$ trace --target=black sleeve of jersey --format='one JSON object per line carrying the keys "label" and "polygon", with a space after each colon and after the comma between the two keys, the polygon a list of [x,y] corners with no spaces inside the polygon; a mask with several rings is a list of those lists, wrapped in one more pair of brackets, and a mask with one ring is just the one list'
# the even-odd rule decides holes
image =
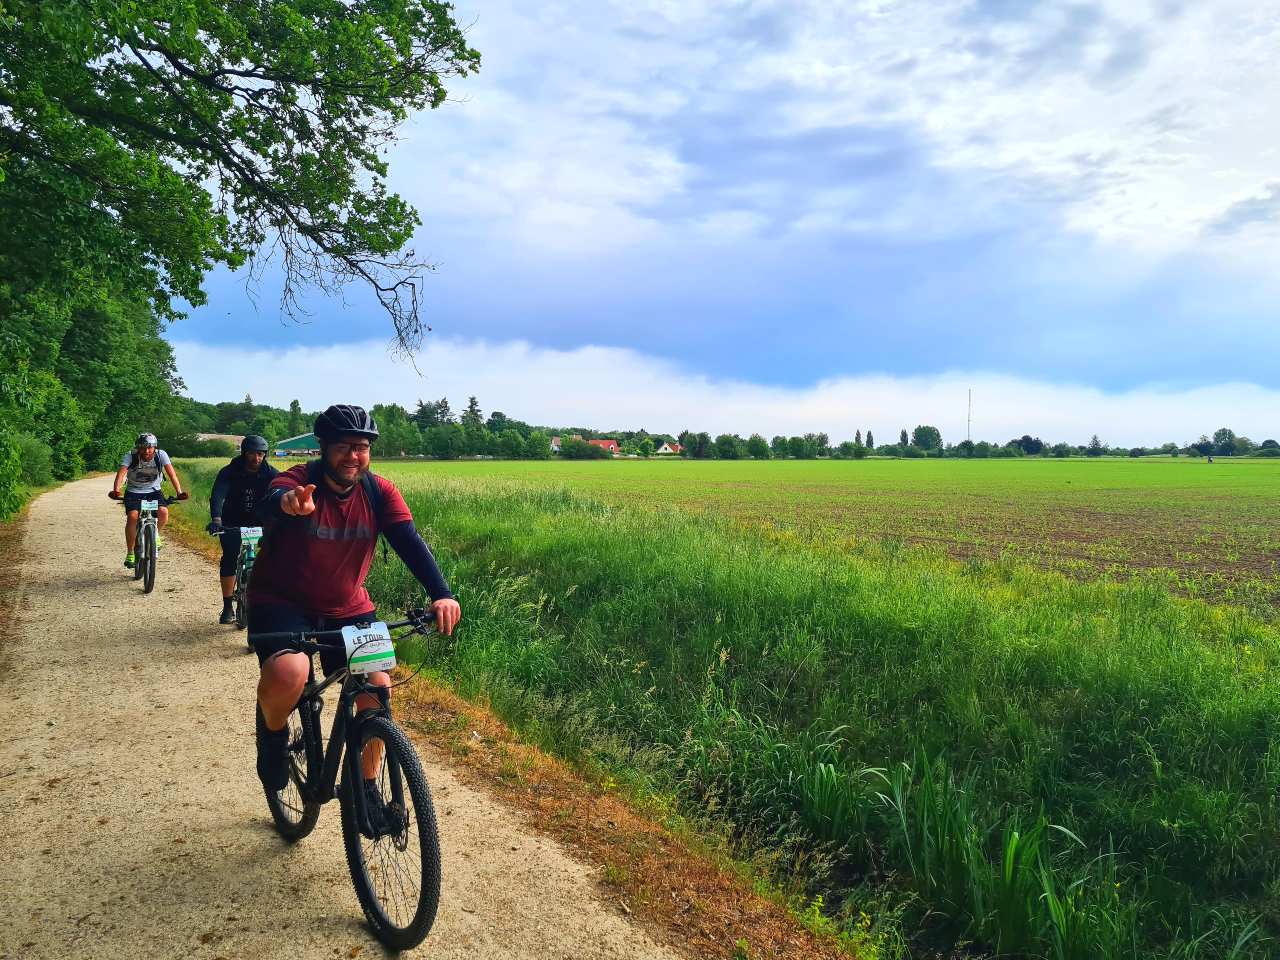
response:
{"label": "black sleeve of jersey", "polygon": [[217,475],[211,494],[209,504],[209,510],[211,518],[222,518],[225,501],[231,485],[229,467],[223,467]]}
{"label": "black sleeve of jersey", "polygon": [[413,520],[391,525],[384,533],[387,540],[415,577],[427,591],[433,601],[454,598],[429,548],[416,530]]}

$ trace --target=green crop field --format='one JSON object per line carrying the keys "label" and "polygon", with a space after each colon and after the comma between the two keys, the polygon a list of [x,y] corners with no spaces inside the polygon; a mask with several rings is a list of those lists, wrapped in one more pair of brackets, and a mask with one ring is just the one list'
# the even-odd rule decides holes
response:
{"label": "green crop field", "polygon": [[1137,570],[1160,572],[1181,592],[1254,605],[1280,602],[1280,460],[1205,460],[1152,458],[1139,460],[914,460],[717,462],[713,461],[531,461],[389,464],[382,469],[412,487],[419,476],[435,478],[500,477],[541,486],[558,485],[615,503],[667,507],[727,517],[764,528],[780,537],[843,550],[869,542],[898,541],[939,550],[954,558],[1016,556],[1081,577],[1126,576]]}
{"label": "green crop field", "polygon": [[[862,957],[929,956],[967,942],[974,956],[1085,958],[1272,957],[1280,925],[1280,641],[1274,622],[1277,464],[1156,461],[605,463],[389,463],[376,466],[399,484],[462,600],[467,624],[454,644],[410,652],[468,695],[485,700],[535,742],[717,823],[747,850],[794,867]],[[408,603],[418,591],[395,560],[376,563],[369,586],[385,610]],[[207,492],[211,467],[186,463],[192,489]]]}

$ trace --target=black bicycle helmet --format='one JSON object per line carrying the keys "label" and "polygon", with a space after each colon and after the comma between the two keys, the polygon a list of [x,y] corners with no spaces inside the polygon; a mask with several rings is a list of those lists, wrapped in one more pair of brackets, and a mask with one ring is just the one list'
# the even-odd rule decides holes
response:
{"label": "black bicycle helmet", "polygon": [[323,443],[333,442],[345,435],[354,435],[366,437],[371,441],[379,437],[378,427],[373,419],[362,407],[344,404],[336,404],[329,407],[316,418],[313,433]]}
{"label": "black bicycle helmet", "polygon": [[268,446],[266,439],[258,435],[250,435],[243,438],[240,449],[242,453],[249,452],[267,452]]}
{"label": "black bicycle helmet", "polygon": [[152,446],[157,446],[158,442],[156,436],[150,433],[140,433],[135,442],[135,446],[141,447]]}

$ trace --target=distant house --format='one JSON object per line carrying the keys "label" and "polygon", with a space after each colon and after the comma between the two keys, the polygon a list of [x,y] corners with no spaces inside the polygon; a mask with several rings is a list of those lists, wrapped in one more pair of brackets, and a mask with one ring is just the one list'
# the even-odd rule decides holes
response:
{"label": "distant house", "polygon": [[291,456],[309,456],[318,455],[320,451],[318,440],[313,433],[307,433],[276,442],[274,455],[278,457]]}
{"label": "distant house", "polygon": [[617,441],[613,439],[593,439],[588,441],[589,445],[600,447],[604,449],[614,456],[618,455],[620,451]]}
{"label": "distant house", "polygon": [[655,452],[656,455],[679,455],[683,450],[682,444],[671,442],[664,442]]}

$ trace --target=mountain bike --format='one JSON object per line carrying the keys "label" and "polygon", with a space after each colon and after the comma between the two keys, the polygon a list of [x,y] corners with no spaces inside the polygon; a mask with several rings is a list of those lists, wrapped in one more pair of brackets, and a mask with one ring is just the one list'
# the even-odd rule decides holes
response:
{"label": "mountain bike", "polygon": [[180,500],[185,500],[187,496],[164,497],[158,496],[154,499],[145,499],[141,501],[135,539],[135,552],[134,579],[142,579],[144,593],[149,594],[154,588],[158,551],[158,512],[160,506],[169,506]]}
{"label": "mountain bike", "polygon": [[[235,583],[232,596],[234,605],[236,629],[241,630],[247,628],[249,607],[248,592],[249,580],[256,560],[258,544],[263,534],[263,527],[225,527],[212,535],[220,537],[230,533],[238,533],[240,540],[236,566]],[[246,643],[251,651],[253,646],[251,640]]]}
{"label": "mountain bike", "polygon": [[[435,612],[414,609],[403,622],[362,624],[338,630],[252,634],[249,642],[287,641],[292,649],[313,656],[326,646],[345,650],[347,665],[317,682],[313,658],[307,684],[288,721],[289,781],[281,792],[264,791],[277,833],[294,843],[313,831],[322,804],[338,797],[346,857],[359,902],[376,938],[393,950],[411,949],[423,941],[434,923],[439,901],[441,870],[437,824],[428,784],[411,741],[391,719],[388,689],[367,683],[364,674],[393,668],[396,662],[390,631],[409,627],[397,640],[426,632]],[[320,729],[324,690],[340,682],[338,705],[326,746]],[[364,787],[363,762],[378,755],[382,757],[375,783],[384,809],[373,809]],[[371,693],[380,702],[377,708],[356,710],[356,697]]]}

